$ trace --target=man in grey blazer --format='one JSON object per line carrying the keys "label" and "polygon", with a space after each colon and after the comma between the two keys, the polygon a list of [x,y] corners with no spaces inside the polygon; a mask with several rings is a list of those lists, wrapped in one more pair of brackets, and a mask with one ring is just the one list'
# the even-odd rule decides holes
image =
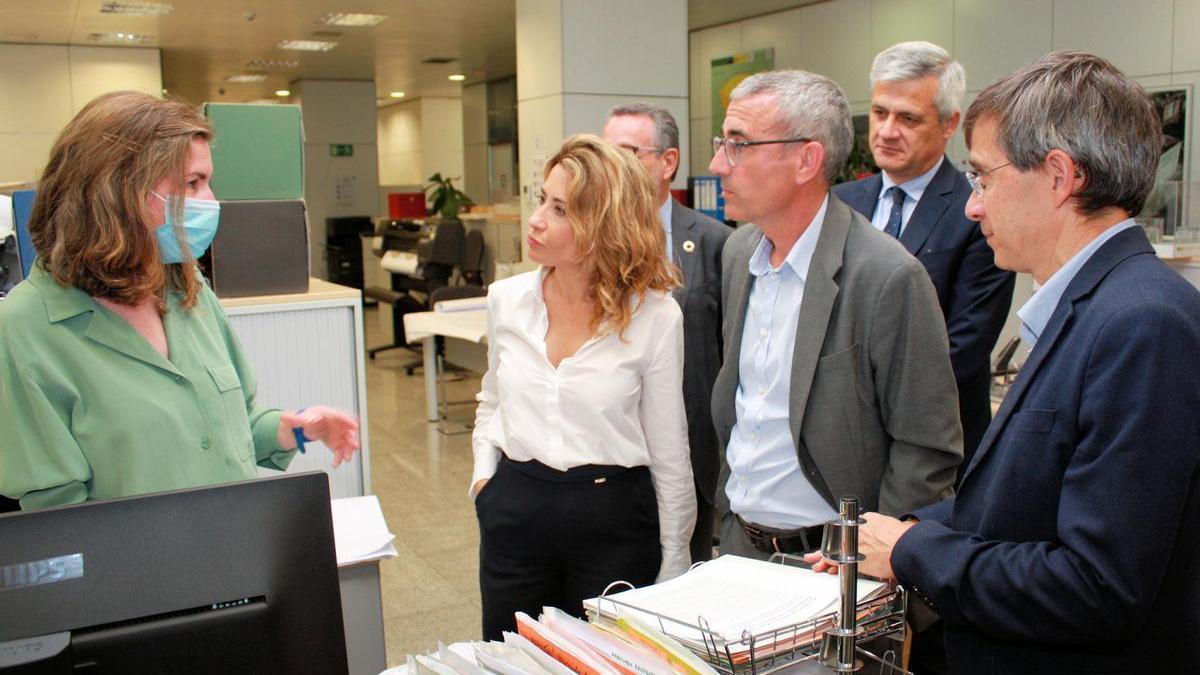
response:
{"label": "man in grey blazer", "polygon": [[690,546],[693,562],[711,559],[714,524],[714,503],[720,464],[718,448],[710,407],[713,385],[720,367],[722,351],[720,287],[722,249],[732,230],[726,225],[686,207],[671,197],[670,186],[679,166],[679,131],[673,116],[663,107],[650,103],[634,103],[614,106],[602,134],[606,140],[635,154],[656,183],[661,204],[660,215],[667,234],[667,256],[683,273],[684,286],[674,292],[683,314],[685,367],[683,386],[692,465],[697,494],[697,519]]}
{"label": "man in grey blazer", "polygon": [[718,493],[722,552],[764,558],[776,551],[799,553],[819,548],[822,523],[836,515],[836,499],[855,495],[864,509],[900,515],[950,495],[962,452],[962,434],[945,327],[934,288],[922,266],[895,239],[879,231],[829,192],[829,183],[845,162],[852,140],[849,104],[838,86],[825,77],[801,71],[778,71],[753,75],[734,89],[709,171],[720,176],[728,215],[745,223],[730,238],[723,253],[724,362],[714,387],[712,409],[719,441],[725,450]]}

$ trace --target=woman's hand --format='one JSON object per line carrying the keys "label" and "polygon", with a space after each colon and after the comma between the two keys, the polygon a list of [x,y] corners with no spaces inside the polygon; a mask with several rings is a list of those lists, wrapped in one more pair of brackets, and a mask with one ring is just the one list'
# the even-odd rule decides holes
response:
{"label": "woman's hand", "polygon": [[476,498],[480,493],[483,489],[489,480],[485,478],[478,481],[472,486],[470,493],[472,498]]}
{"label": "woman's hand", "polygon": [[287,449],[296,447],[293,429],[301,428],[305,436],[326,445],[334,454],[334,468],[350,458],[359,448],[358,424],[354,417],[343,411],[326,406],[319,405],[305,408],[298,413],[284,411],[281,416],[278,437],[280,447]]}

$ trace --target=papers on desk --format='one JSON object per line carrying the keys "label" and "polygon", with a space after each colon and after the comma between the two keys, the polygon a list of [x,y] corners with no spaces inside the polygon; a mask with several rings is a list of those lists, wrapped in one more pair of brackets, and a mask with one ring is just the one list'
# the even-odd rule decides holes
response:
{"label": "papers on desk", "polygon": [[483,296],[478,297],[450,300],[440,301],[434,304],[434,311],[439,312],[456,312],[480,310],[485,310],[487,305],[487,298]]}
{"label": "papers on desk", "polygon": [[339,567],[364,562],[398,556],[393,542],[396,536],[388,530],[376,495],[331,500],[337,563]]}
{"label": "papers on desk", "polygon": [[[743,635],[759,636],[819,618],[836,610],[840,598],[839,581],[836,576],[814,572],[806,568],[725,555],[694,568],[683,575],[662,583],[584,601],[584,606],[596,622],[615,625],[623,617],[651,626],[665,626],[670,635],[695,652],[704,653],[704,635],[698,626],[703,618],[711,634],[726,642],[734,658],[748,657],[750,648]],[[860,602],[885,591],[886,585],[861,578],[858,583],[858,598]],[[664,625],[659,616],[669,619]]]}

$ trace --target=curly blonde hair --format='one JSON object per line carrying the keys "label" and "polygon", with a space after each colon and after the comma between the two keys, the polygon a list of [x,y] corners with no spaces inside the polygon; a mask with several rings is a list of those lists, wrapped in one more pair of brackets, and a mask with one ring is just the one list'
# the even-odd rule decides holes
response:
{"label": "curly blonde hair", "polygon": [[592,291],[595,307],[592,328],[602,334],[615,332],[622,336],[647,293],[653,291],[668,292],[681,284],[681,273],[665,256],[665,233],[660,219],[656,186],[634,155],[590,134],[578,134],[567,139],[559,150],[545,165],[545,177],[558,165],[568,174],[566,218],[573,231],[579,256],[593,266]]}
{"label": "curly blonde hair", "polygon": [[155,185],[165,177],[181,185],[193,137],[212,139],[212,127],[196,107],[180,101],[162,100],[139,92],[123,91],[105,94],[90,102],[72,119],[57,138],[39,184],[29,223],[31,239],[38,256],[38,263],[60,283],[122,304],[133,305],[149,297],[155,297],[162,312],[165,308],[165,292],[170,287],[185,295],[181,307],[194,307],[200,284],[194,262],[162,265],[146,202]]}

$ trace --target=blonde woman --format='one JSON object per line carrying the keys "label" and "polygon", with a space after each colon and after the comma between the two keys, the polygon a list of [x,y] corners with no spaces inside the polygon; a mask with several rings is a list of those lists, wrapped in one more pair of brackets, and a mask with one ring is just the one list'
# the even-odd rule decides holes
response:
{"label": "blonde woman", "polygon": [[573,135],[547,164],[540,203],[529,221],[528,253],[541,269],[493,283],[488,295],[489,337],[488,368],[482,382],[473,441],[475,463],[472,484],[481,535],[480,571],[484,639],[500,639],[503,630],[514,630],[514,611],[536,614],[547,604],[580,615],[582,600],[599,594],[610,581],[622,579],[640,586],[680,574],[690,562],[688,545],[696,510],[682,395],[683,340],[681,311],[668,292],[678,284],[678,273],[663,257],[665,243],[653,184],[634,156],[591,135]]}

